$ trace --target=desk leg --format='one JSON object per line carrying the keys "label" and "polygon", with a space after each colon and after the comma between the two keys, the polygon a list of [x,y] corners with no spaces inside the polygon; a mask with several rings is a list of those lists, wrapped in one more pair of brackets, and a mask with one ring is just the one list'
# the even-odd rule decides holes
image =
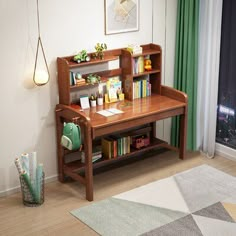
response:
{"label": "desk leg", "polygon": [[84,144],[85,150],[86,157],[87,155],[85,170],[85,177],[86,195],[86,199],[89,201],[93,201],[93,172],[92,155],[92,143],[91,132],[91,128],[87,125],[86,124],[85,136],[85,140]]}
{"label": "desk leg", "polygon": [[180,115],[180,142],[179,153],[179,157],[180,159],[184,159],[185,158],[186,150],[187,128],[187,109],[186,107],[185,113],[182,115]]}
{"label": "desk leg", "polygon": [[56,123],[57,141],[57,155],[58,161],[57,159],[58,165],[58,179],[60,182],[64,182],[65,180],[64,172],[63,169],[64,161],[63,157],[64,155],[64,151],[62,147],[60,142],[61,142],[62,131],[63,127],[63,123],[61,121],[60,111],[56,111]]}

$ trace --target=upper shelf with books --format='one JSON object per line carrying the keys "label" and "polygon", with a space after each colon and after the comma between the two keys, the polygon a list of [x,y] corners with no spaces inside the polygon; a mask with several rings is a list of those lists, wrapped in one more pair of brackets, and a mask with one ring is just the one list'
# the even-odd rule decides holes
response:
{"label": "upper shelf with books", "polygon": [[[82,78],[86,79],[88,74],[96,74],[102,78],[102,82],[106,82],[106,80],[114,76],[119,76],[123,87],[121,89],[125,95],[125,99],[132,100],[141,97],[149,96],[154,93],[159,94],[161,93],[161,58],[162,51],[160,46],[155,44],[149,43],[151,44],[141,45],[143,53],[134,55],[125,48],[121,48],[104,51],[104,59],[92,59],[93,52],[88,55],[92,58],[91,61],[78,63],[73,60],[74,56],[58,57],[57,60],[58,75],[59,95],[59,104],[70,105],[72,102],[71,92],[78,90],[78,92],[85,90],[98,85],[88,84],[84,81],[78,81],[77,77],[72,76],[73,73],[80,73]],[[149,60],[151,64],[151,68],[147,69],[144,66],[144,62],[148,61]],[[142,63],[137,63],[135,62],[141,59]],[[143,81],[138,84],[136,83],[138,80]],[[139,97],[135,95],[139,93]]]}
{"label": "upper shelf with books", "polygon": [[[142,53],[133,55],[130,51],[126,49],[122,50],[121,61],[123,80],[125,80],[125,85],[123,86],[123,90],[126,98],[129,100],[133,100],[137,98],[142,98],[148,96],[155,93],[157,94],[161,94],[161,48],[159,45],[151,44],[141,45],[142,49]],[[145,67],[147,60],[150,66],[148,69]]]}

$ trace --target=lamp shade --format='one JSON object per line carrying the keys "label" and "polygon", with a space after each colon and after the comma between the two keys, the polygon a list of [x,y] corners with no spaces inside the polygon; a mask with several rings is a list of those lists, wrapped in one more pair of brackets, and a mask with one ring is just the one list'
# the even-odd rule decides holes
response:
{"label": "lamp shade", "polygon": [[35,84],[38,85],[38,86],[47,84],[49,80],[49,75],[47,71],[43,70],[37,70],[35,71],[34,80]]}
{"label": "lamp shade", "polygon": [[[40,29],[39,12],[38,0],[37,1],[37,11],[38,29],[38,40],[36,54],[34,70],[33,78],[34,82],[37,86],[41,86],[47,84],[50,78],[49,70],[45,54],[43,47],[42,40],[41,42]],[[39,48],[40,46],[41,48],[43,57],[46,69],[48,71],[42,70],[37,69],[38,56]]]}

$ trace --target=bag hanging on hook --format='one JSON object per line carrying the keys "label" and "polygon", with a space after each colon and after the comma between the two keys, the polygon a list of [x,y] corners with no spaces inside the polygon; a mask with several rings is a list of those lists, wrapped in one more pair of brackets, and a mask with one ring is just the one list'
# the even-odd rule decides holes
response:
{"label": "bag hanging on hook", "polygon": [[72,123],[64,123],[63,132],[63,134],[61,138],[61,145],[66,148],[70,150],[76,150],[80,148],[81,146],[81,133],[80,126],[71,122]]}

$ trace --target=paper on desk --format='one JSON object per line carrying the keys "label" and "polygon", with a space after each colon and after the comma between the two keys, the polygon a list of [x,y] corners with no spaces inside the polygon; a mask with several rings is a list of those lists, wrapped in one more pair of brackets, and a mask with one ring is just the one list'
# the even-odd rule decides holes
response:
{"label": "paper on desk", "polygon": [[97,113],[106,117],[107,117],[115,115],[115,114],[106,110],[100,110],[102,111],[98,111]]}
{"label": "paper on desk", "polygon": [[124,112],[115,108],[110,108],[112,109],[107,109],[107,111],[108,111],[115,114],[119,114],[124,113]]}
{"label": "paper on desk", "polygon": [[113,108],[109,109],[103,110],[97,112],[97,113],[106,117],[112,116],[116,114],[120,114],[124,112],[123,111]]}

